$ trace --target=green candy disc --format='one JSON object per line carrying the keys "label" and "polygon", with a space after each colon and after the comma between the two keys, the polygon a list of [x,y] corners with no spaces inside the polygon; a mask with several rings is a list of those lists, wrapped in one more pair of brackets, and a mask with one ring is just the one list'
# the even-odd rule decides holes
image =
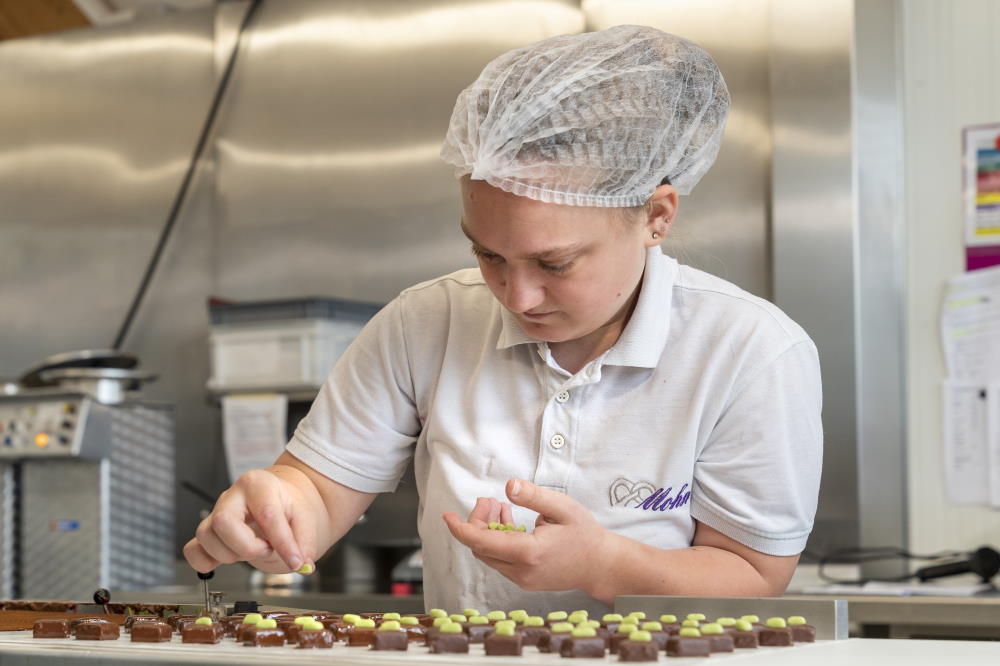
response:
{"label": "green candy disc", "polygon": [[565,621],[569,615],[564,611],[555,611],[548,613],[547,618],[550,621]]}
{"label": "green candy disc", "polygon": [[551,626],[551,632],[556,633],[568,633],[574,630],[574,626],[567,622],[557,622]]}
{"label": "green candy disc", "polygon": [[525,618],[523,623],[525,627],[541,627],[545,625],[545,620],[540,616],[529,616]]}
{"label": "green candy disc", "polygon": [[801,616],[792,616],[787,618],[787,622],[788,626],[801,626],[806,624],[805,618]]}
{"label": "green candy disc", "polygon": [[314,616],[299,616],[294,619],[294,624],[299,625],[304,625],[315,620]]}
{"label": "green candy disc", "polygon": [[602,616],[602,621],[607,623],[614,622],[620,622],[623,618],[622,614],[614,613],[609,613]]}
{"label": "green candy disc", "polygon": [[355,627],[360,628],[375,628],[375,620],[368,618],[361,618],[355,623]]}
{"label": "green candy disc", "polygon": [[755,615],[745,615],[738,618],[748,622],[753,623],[759,623],[759,616]]}
{"label": "green candy disc", "polygon": [[447,617],[448,613],[445,610],[437,608],[433,608],[428,611],[428,615],[433,618],[442,617]]}
{"label": "green candy disc", "polygon": [[494,625],[494,629],[498,631],[501,628],[508,628],[512,630],[516,630],[517,623],[512,620],[500,620]]}
{"label": "green candy disc", "polygon": [[686,617],[686,619],[696,620],[700,622],[705,620],[706,618],[705,614],[701,613],[689,613]]}
{"label": "green candy disc", "polygon": [[638,630],[637,625],[632,623],[621,622],[617,629],[617,633],[628,634]]}
{"label": "green candy disc", "polygon": [[349,613],[342,616],[342,621],[347,624],[352,625],[362,618],[356,614]]}
{"label": "green candy disc", "polygon": [[457,623],[464,623],[468,621],[467,616],[460,614],[453,614],[449,616],[450,620]]}
{"label": "green candy disc", "polygon": [[644,620],[646,617],[646,613],[642,611],[636,611],[629,613],[628,617],[634,617],[639,619],[640,620]]}
{"label": "green candy disc", "polygon": [[627,624],[636,625],[636,629],[639,622],[639,618],[630,615],[622,618],[620,622],[623,624]]}
{"label": "green candy disc", "polygon": [[488,618],[483,616],[473,616],[468,619],[469,625],[485,625],[489,624]]}
{"label": "green candy disc", "polygon": [[697,620],[693,619],[686,619],[681,622],[682,627],[692,628],[696,628],[701,624]]}
{"label": "green candy disc", "polygon": [[277,623],[275,619],[266,618],[268,619],[263,619],[259,622],[256,625],[258,629],[273,629],[277,628]]}
{"label": "green candy disc", "polygon": [[200,625],[212,625],[213,623],[212,619],[206,616],[204,617],[200,617],[195,620],[195,624]]}
{"label": "green candy disc", "polygon": [[382,622],[378,629],[380,631],[401,631],[401,626],[398,620],[389,620]]}
{"label": "green candy disc", "polygon": [[700,627],[700,631],[701,631],[703,635],[717,635],[722,634],[724,630],[721,624],[715,623],[706,623]]}
{"label": "green candy disc", "polygon": [[488,612],[486,616],[488,620],[493,621],[498,621],[503,620],[507,617],[505,612],[500,610],[494,610]]}
{"label": "green candy disc", "polygon": [[405,616],[400,618],[400,624],[406,626],[414,626],[419,624],[418,618],[411,616]]}
{"label": "green candy disc", "polygon": [[398,612],[391,612],[383,614],[382,619],[386,621],[391,620],[396,620],[396,621],[400,620],[401,616]]}
{"label": "green candy disc", "polygon": [[629,635],[628,640],[636,642],[652,642],[652,637],[650,631],[640,630],[636,630]]}
{"label": "green candy disc", "polygon": [[452,621],[447,617],[437,617],[433,619],[432,627],[439,628],[448,623]]}
{"label": "green candy disc", "polygon": [[593,627],[585,626],[578,626],[572,630],[572,636],[575,638],[592,638],[596,636],[596,631]]}
{"label": "green candy disc", "polygon": [[466,617],[478,616],[482,613],[476,609],[466,608],[468,609],[463,609],[462,614]]}
{"label": "green candy disc", "polygon": [[696,638],[701,636],[700,632],[697,628],[689,627],[685,627],[680,630],[679,634],[681,637]]}
{"label": "green candy disc", "polygon": [[778,617],[767,618],[766,623],[765,623],[767,627],[772,628],[786,628],[787,624],[784,618]]}
{"label": "green candy disc", "polygon": [[438,630],[442,633],[451,634],[459,634],[463,632],[461,624],[456,622],[448,622],[440,626],[442,627]]}
{"label": "green candy disc", "polygon": [[509,612],[509,618],[516,621],[516,622],[523,623],[529,616],[526,610],[520,609],[514,610]]}
{"label": "green candy disc", "polygon": [[325,629],[324,625],[320,622],[314,620],[309,622],[308,622],[301,625],[301,630],[306,631],[320,631]]}
{"label": "green candy disc", "polygon": [[248,613],[243,619],[242,624],[255,625],[259,623],[263,618],[259,613]]}
{"label": "green candy disc", "polygon": [[653,631],[660,632],[663,630],[661,622],[652,621],[642,622],[641,630],[649,632]]}
{"label": "green candy disc", "polygon": [[735,621],[735,626],[737,630],[745,632],[753,630],[753,626],[750,622],[746,620],[741,619]]}
{"label": "green candy disc", "polygon": [[665,614],[660,616],[660,622],[666,624],[671,624],[677,622],[677,617],[672,614]]}
{"label": "green candy disc", "polygon": [[578,624],[588,619],[588,615],[575,612],[568,615],[567,621],[573,624]]}
{"label": "green candy disc", "polygon": [[736,619],[731,617],[721,617],[716,620],[716,623],[724,627],[731,627],[736,625]]}
{"label": "green candy disc", "polygon": [[498,622],[495,628],[495,634],[502,636],[514,636],[516,632],[516,623],[507,624],[504,622]]}

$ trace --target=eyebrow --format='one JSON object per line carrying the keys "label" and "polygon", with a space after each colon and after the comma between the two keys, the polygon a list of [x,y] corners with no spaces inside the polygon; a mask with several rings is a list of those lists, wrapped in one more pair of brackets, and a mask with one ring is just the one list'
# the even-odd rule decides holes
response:
{"label": "eyebrow", "polygon": [[[585,248],[587,244],[583,242],[579,242],[564,246],[552,248],[529,254],[523,258],[533,260],[543,260],[566,255],[579,251]],[[463,220],[460,224],[463,234],[475,245],[489,252],[494,253],[483,245],[472,236],[465,225]]]}

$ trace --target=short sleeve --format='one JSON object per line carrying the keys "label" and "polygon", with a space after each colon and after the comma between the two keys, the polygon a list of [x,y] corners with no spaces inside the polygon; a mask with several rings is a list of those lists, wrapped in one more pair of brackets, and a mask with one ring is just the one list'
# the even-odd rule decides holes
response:
{"label": "short sleeve", "polygon": [[421,430],[415,406],[413,383],[408,358],[401,300],[397,298],[375,315],[335,364],[306,417],[300,422],[286,450],[320,473],[355,490],[372,493],[394,491],[412,455],[414,443]]}
{"label": "short sleeve", "polygon": [[818,357],[815,347],[809,339],[794,344],[734,388],[732,396],[696,460],[692,497],[692,517],[755,550],[770,555],[795,555],[803,550],[812,527],[817,505],[822,462],[822,393]]}

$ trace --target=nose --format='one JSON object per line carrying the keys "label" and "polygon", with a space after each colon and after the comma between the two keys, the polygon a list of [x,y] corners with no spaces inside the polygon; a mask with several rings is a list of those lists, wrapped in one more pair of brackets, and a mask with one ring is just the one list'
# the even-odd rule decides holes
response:
{"label": "nose", "polygon": [[508,268],[501,282],[504,290],[504,304],[511,312],[520,313],[529,311],[544,303],[544,286],[526,271]]}

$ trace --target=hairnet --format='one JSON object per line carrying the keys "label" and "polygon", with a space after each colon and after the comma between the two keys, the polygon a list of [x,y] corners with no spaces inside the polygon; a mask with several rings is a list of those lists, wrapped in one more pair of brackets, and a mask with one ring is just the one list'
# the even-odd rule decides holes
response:
{"label": "hairnet", "polygon": [[511,193],[551,203],[586,206],[624,207],[642,205],[666,176],[681,194],[688,194],[715,159],[720,147],[730,98],[718,66],[704,50],[689,41],[646,26],[623,25],[597,32],[553,37],[499,56],[485,67],[478,79],[458,96],[441,153],[443,159],[456,167],[456,176],[470,175]]}

